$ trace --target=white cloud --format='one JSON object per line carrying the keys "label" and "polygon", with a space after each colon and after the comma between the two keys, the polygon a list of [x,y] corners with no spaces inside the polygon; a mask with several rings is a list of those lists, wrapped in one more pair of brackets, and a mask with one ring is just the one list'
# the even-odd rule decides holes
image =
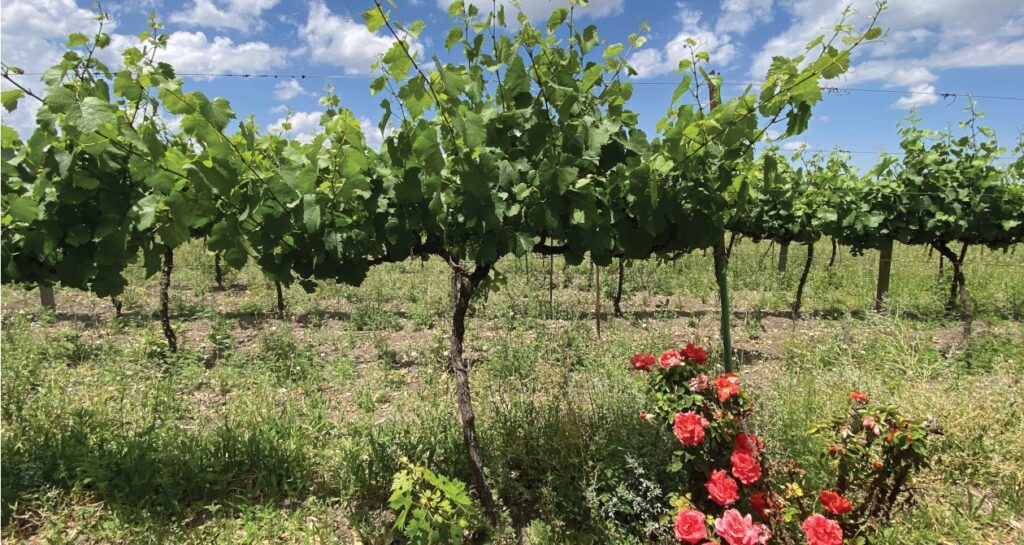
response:
{"label": "white cloud", "polygon": [[[283,135],[308,144],[320,130],[320,118],[324,112],[292,112],[290,116],[280,118],[267,127],[269,131]],[[285,130],[283,126],[286,122],[291,124],[291,129]]]}
{"label": "white cloud", "polygon": [[3,59],[6,64],[19,67],[31,72],[42,72],[57,61],[64,50],[63,44],[69,34],[73,32],[92,34],[99,28],[93,12],[79,8],[73,0],[6,0],[0,9],[0,32],[3,38]]}
{"label": "white cloud", "polygon": [[[577,6],[574,11],[575,14],[598,18],[615,15],[622,12],[625,0],[591,0],[587,6]],[[569,8],[569,0],[519,0],[519,4],[524,13],[531,19],[546,18],[554,10],[562,7]],[[506,19],[509,24],[513,24],[516,20],[517,11],[512,0],[498,0],[498,6],[505,9]],[[491,0],[469,0],[465,4],[474,4],[484,13],[490,12],[493,6]],[[436,0],[440,9],[447,10],[453,0]]]}
{"label": "white cloud", "polygon": [[[830,85],[846,86],[867,82],[876,82],[885,88],[903,88],[909,90],[933,89],[940,71],[944,69],[986,66],[1024,66],[1024,5],[1018,0],[936,0],[925,2],[902,0],[889,3],[889,9],[882,14],[878,24],[887,31],[883,41],[865,46],[856,52],[852,70],[839,81]],[[827,34],[845,6],[850,3],[860,12],[854,22],[863,22],[865,17],[873,12],[874,0],[783,0],[783,4],[790,13],[792,24],[788,29],[768,40],[760,52],[753,56],[750,73],[755,78],[763,77],[775,55],[793,56],[804,53],[804,45],[819,34]],[[902,108],[937,103],[936,95],[909,95],[898,100],[893,107]]]}
{"label": "white cloud", "polygon": [[291,79],[276,82],[274,89],[274,97],[280,101],[288,101],[300,95],[307,94],[307,92],[297,80]]}
{"label": "white cloud", "polygon": [[288,54],[286,50],[258,41],[236,43],[228,37],[216,36],[211,40],[202,32],[193,32],[180,31],[170,34],[166,48],[157,54],[157,59],[172,64],[178,73],[224,74],[229,73],[240,74],[266,72],[285,63]]}
{"label": "white cloud", "polygon": [[[321,0],[311,3],[306,24],[299,29],[300,37],[309,49],[310,59],[315,62],[342,67],[347,74],[369,74],[374,61],[388,50],[394,41],[391,37],[383,35],[383,30],[372,34],[361,21],[356,21],[349,17],[333,14]],[[410,45],[415,52],[423,48],[415,42]]]}
{"label": "white cloud", "polygon": [[191,25],[210,27],[220,29],[231,29],[246,32],[262,28],[264,24],[260,17],[263,11],[274,7],[280,0],[224,0],[220,1],[212,0],[195,0],[186,9],[172,13],[169,21]]}
{"label": "white cloud", "polygon": [[[3,43],[2,55],[5,64],[21,68],[28,72],[42,72],[58,61],[64,50],[64,42],[71,32],[93,33],[99,28],[93,12],[78,7],[73,0],[5,0],[0,8],[0,31]],[[2,122],[16,130],[26,138],[35,127],[35,116],[39,106],[38,102],[30,97],[24,97],[14,112],[2,112]],[[43,87],[37,76],[23,76],[18,79],[20,83],[41,94]],[[5,81],[0,88],[7,90],[14,87]]]}
{"label": "white cloud", "polygon": [[360,117],[359,122],[365,136],[367,145],[378,152],[383,143],[383,139],[391,135],[395,132],[395,128],[391,125],[387,125],[382,133],[378,127],[378,124],[365,117]]}
{"label": "white cloud", "polygon": [[[701,22],[701,12],[684,10],[677,17],[681,24],[681,30],[662,49],[642,49],[629,57],[630,64],[637,70],[639,78],[648,78],[675,72],[680,61],[691,58],[691,54],[704,50],[710,54],[713,65],[718,66],[726,65],[736,57],[737,47],[732,41],[730,35],[715,32]],[[692,38],[697,44],[693,51],[686,41]]]}
{"label": "white cloud", "polygon": [[734,33],[743,36],[757,24],[763,22],[769,22],[772,18],[772,8],[773,0],[723,0],[721,7],[721,12],[715,26],[716,33]]}
{"label": "white cloud", "polygon": [[789,141],[782,144],[781,147],[783,150],[790,151],[794,151],[808,147],[807,141]]}
{"label": "white cloud", "polygon": [[909,109],[934,104],[940,100],[940,95],[934,94],[936,90],[934,86],[930,84],[924,83],[912,87],[908,90],[913,93],[899,99],[892,106],[898,109]]}

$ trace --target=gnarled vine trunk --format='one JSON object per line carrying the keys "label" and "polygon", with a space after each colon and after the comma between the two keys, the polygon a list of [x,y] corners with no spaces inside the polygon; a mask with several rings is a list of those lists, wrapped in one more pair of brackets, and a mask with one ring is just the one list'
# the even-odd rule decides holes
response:
{"label": "gnarled vine trunk", "polygon": [[277,310],[277,318],[283,318],[285,314],[285,301],[284,301],[282,285],[280,281],[275,281],[276,298]]}
{"label": "gnarled vine trunk", "polygon": [[794,318],[799,318],[801,309],[803,292],[811,269],[814,255],[814,249],[815,243],[812,241],[807,244],[807,254],[803,270],[799,282],[793,309],[793,314]]}
{"label": "gnarled vine trunk", "polygon": [[838,244],[836,240],[833,237],[831,240],[831,252],[827,268],[830,272],[834,265],[837,254]]}
{"label": "gnarled vine trunk", "polygon": [[[963,269],[963,263],[966,256],[967,245],[964,246],[959,256],[954,252],[949,247],[946,243],[937,242],[932,244],[938,252],[950,262],[953,268],[953,282],[958,289],[961,306],[960,312],[963,323],[963,337],[965,341],[969,338],[972,330],[973,316],[973,310],[970,301]],[[950,297],[954,297],[953,292]]]}
{"label": "gnarled vine trunk", "polygon": [[222,258],[219,252],[214,254],[215,281],[218,289],[223,289],[224,287],[223,281],[224,281],[222,268],[221,263]]}
{"label": "gnarled vine trunk", "polygon": [[111,302],[115,312],[115,318],[121,318],[123,311],[123,303],[120,298],[115,296],[116,297],[111,297]]}
{"label": "gnarled vine trunk", "polygon": [[169,291],[174,264],[173,261],[173,249],[169,246],[165,246],[164,256],[161,275],[160,286],[160,318],[163,332],[168,344],[169,351],[173,353],[177,352],[178,348],[176,335],[171,325],[169,313]]}
{"label": "gnarled vine trunk", "polygon": [[615,316],[619,317],[623,317],[623,313],[621,307],[621,301],[623,288],[624,266],[624,262],[622,258],[619,258],[618,269],[618,276],[616,293],[613,302]]}
{"label": "gnarled vine trunk", "polygon": [[779,277],[783,277],[786,271],[788,258],[788,252],[790,244],[789,242],[785,242],[780,244],[780,251],[778,261],[778,266],[777,268]]}
{"label": "gnarled vine trunk", "polygon": [[[952,313],[955,308],[959,285],[955,273],[950,284],[950,294],[947,301],[946,310],[948,313]],[[958,260],[962,264],[965,259],[968,247],[968,244],[963,244]]]}
{"label": "gnarled vine trunk", "polygon": [[472,297],[479,285],[489,274],[490,266],[479,266],[471,274],[454,265],[451,280],[452,328],[450,335],[450,360],[455,379],[457,403],[463,435],[474,487],[481,502],[488,522],[492,527],[496,524],[498,516],[497,506],[484,474],[483,461],[478,441],[468,370],[464,357],[464,341],[466,326],[466,319]]}

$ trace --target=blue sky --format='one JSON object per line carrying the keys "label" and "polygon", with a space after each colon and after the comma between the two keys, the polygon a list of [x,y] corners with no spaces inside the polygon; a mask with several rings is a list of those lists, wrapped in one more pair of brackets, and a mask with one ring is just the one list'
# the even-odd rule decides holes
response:
{"label": "blue sky", "polygon": [[[305,137],[314,129],[319,112],[318,97],[329,83],[372,132],[379,118],[378,98],[369,96],[370,64],[391,42],[383,31],[372,35],[363,27],[361,15],[372,0],[186,0],[106,0],[102,6],[114,16],[112,49],[105,57],[116,65],[117,49],[125,47],[144,26],[147,13],[156,12],[170,35],[170,46],[163,56],[182,73],[217,74],[306,74],[309,79],[188,76],[186,84],[209,95],[228,97],[239,116],[252,113],[264,127],[278,126],[291,108],[294,136]],[[789,148],[804,142],[811,148],[841,147],[858,152],[852,157],[863,167],[875,162],[878,150],[897,151],[896,124],[915,106],[928,127],[943,128],[963,118],[966,98],[944,98],[935,93],[949,92],[1024,98],[1024,4],[1018,0],[892,0],[880,23],[887,31],[884,42],[865,47],[856,54],[852,73],[831,85],[852,89],[873,89],[893,92],[846,91],[827,95],[814,114],[809,131],[800,138],[779,144]],[[651,27],[646,45],[630,55],[640,74],[632,106],[650,133],[667,106],[676,79],[674,68],[685,51],[680,45],[692,36],[713,56],[711,65],[733,83],[760,81],[773,54],[799,54],[807,41],[824,32],[836,21],[847,0],[689,0],[593,0],[579,11],[585,23],[595,22],[606,41],[620,42],[646,22]],[[66,34],[73,31],[92,32],[89,0],[5,0],[2,9],[2,60],[31,72],[40,72],[59,55]],[[449,0],[395,0],[400,8],[394,15],[406,21],[422,18],[428,25],[419,42],[425,53],[446,58],[442,41],[449,25],[445,10]],[[1005,146],[1012,147],[1024,125],[1024,100],[976,99]],[[566,0],[521,0],[524,11],[541,19],[552,9],[566,4]],[[32,107],[28,104],[3,120],[22,131],[31,126]],[[853,0],[860,23],[873,10],[871,0]],[[38,90],[37,76],[24,76]],[[476,0],[489,10],[491,0]]]}

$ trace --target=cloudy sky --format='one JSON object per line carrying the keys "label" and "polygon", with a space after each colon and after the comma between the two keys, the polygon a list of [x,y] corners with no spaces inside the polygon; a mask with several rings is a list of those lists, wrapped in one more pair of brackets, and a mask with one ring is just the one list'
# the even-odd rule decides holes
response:
{"label": "cloudy sky", "polygon": [[[181,74],[206,74],[185,77],[187,85],[213,96],[227,96],[240,116],[252,113],[263,126],[279,125],[290,107],[295,136],[309,136],[318,119],[318,96],[332,83],[345,105],[353,109],[372,133],[380,116],[379,99],[368,95],[372,61],[389,47],[390,40],[383,32],[369,33],[362,24],[361,12],[373,4],[370,0],[106,0],[103,7],[114,16],[112,50],[106,57],[116,62],[116,49],[131,43],[131,36],[144,29],[146,15],[155,11],[171,36],[162,60],[170,61]],[[1010,148],[1024,125],[1024,101],[996,97],[1024,97],[1024,4],[1019,0],[892,0],[880,23],[887,31],[885,40],[857,52],[853,72],[835,84],[850,90],[830,94],[815,111],[809,132],[784,146],[793,147],[804,141],[811,148],[841,147],[858,152],[854,159],[863,166],[875,162],[878,150],[897,150],[896,124],[914,106],[930,127],[942,128],[962,119],[965,98],[942,98],[941,92],[984,94],[976,100],[1004,144]],[[806,42],[829,29],[849,0],[591,0],[581,17],[596,24],[608,42],[624,41],[645,22],[651,27],[645,47],[630,54],[639,73],[633,106],[650,132],[665,110],[677,77],[673,70],[686,51],[683,42],[693,36],[712,56],[712,64],[731,84],[761,80],[773,55],[800,53]],[[67,33],[94,31],[90,0],[5,0],[2,7],[2,61],[32,73],[42,71],[59,56]],[[419,42],[425,54],[446,57],[442,43],[449,24],[445,11],[450,0],[395,0],[400,8],[394,15],[406,21],[423,19],[428,25]],[[566,0],[521,0],[527,15],[540,18]],[[23,131],[32,125],[30,104],[4,117],[4,122]],[[278,78],[211,77],[215,74],[281,74]],[[872,10],[872,0],[851,0],[862,13],[859,22]],[[22,78],[34,89],[42,88],[37,76],[27,75]],[[489,9],[491,0],[476,0]]]}

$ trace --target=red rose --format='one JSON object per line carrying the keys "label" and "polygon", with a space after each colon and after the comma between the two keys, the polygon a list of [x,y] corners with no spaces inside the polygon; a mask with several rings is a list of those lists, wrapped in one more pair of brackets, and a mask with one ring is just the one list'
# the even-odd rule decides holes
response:
{"label": "red rose", "polygon": [[841,528],[838,523],[827,518],[820,514],[814,514],[809,517],[801,524],[809,545],[842,545],[843,537],[843,533]]}
{"label": "red rose", "polygon": [[835,515],[840,516],[852,511],[852,505],[850,501],[835,491],[826,490],[819,493],[819,500],[825,509]]}
{"label": "red rose", "polygon": [[660,363],[663,368],[667,369],[678,366],[682,366],[684,362],[683,362],[681,353],[675,349],[670,349],[662,354],[660,357]]}
{"label": "red rose", "polygon": [[694,446],[701,444],[704,440],[705,434],[704,430],[709,424],[708,420],[694,412],[690,411],[685,413],[676,413],[674,421],[674,433],[683,445]]}
{"label": "red rose", "polygon": [[758,454],[762,452],[764,448],[763,440],[756,435],[744,433],[739,433],[734,439],[734,445],[735,449],[745,451],[754,454]]}
{"label": "red rose", "polygon": [[765,494],[761,492],[757,492],[750,496],[749,501],[751,507],[755,514],[764,519],[768,518],[766,513],[767,501]]}
{"label": "red rose", "polygon": [[634,355],[630,358],[630,362],[635,370],[649,371],[656,365],[657,361],[656,357],[652,354],[643,353],[639,353]]}
{"label": "red rose", "polygon": [[727,373],[716,378],[715,382],[717,389],[719,402],[724,403],[733,396],[739,395],[740,391],[739,380],[738,376],[733,373]]}
{"label": "red rose", "polygon": [[722,517],[715,521],[715,533],[722,537],[729,545],[758,545],[760,539],[761,533],[758,528],[754,524],[750,515],[744,517],[735,509],[730,509],[725,512]]}
{"label": "red rose", "polygon": [[760,479],[762,475],[762,468],[755,457],[749,451],[739,450],[735,450],[730,459],[732,466],[732,473],[739,481],[745,485],[751,485]]}
{"label": "red rose", "polygon": [[850,399],[856,402],[861,403],[868,403],[868,397],[866,394],[856,391],[850,392]]}
{"label": "red rose", "polygon": [[707,354],[706,350],[700,347],[696,347],[691,341],[681,352],[682,356],[689,361],[702,365],[707,362]]}
{"label": "red rose", "polygon": [[704,514],[696,510],[688,509],[690,510],[682,510],[676,515],[674,526],[676,540],[680,542],[695,545],[707,538],[706,518]]}
{"label": "red rose", "polygon": [[738,498],[738,483],[724,470],[714,470],[705,485],[712,501],[719,505],[724,507],[733,504]]}
{"label": "red rose", "polygon": [[880,427],[878,423],[874,417],[870,416],[865,416],[862,422],[863,428],[871,430],[875,435],[880,435]]}

